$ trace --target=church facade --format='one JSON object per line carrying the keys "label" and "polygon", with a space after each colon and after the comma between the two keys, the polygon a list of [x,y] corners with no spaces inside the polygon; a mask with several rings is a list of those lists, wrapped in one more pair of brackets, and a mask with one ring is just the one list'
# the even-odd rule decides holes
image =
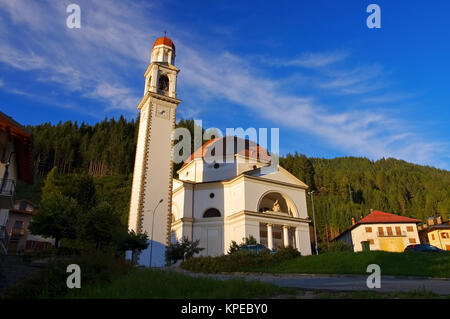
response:
{"label": "church facade", "polygon": [[[309,226],[310,220],[307,213],[306,190],[308,186],[280,166],[265,173],[264,167],[269,167],[271,159],[267,152],[254,142],[234,137],[226,137],[209,141],[189,157],[178,172],[179,178],[173,180],[172,211],[172,240],[180,240],[184,237],[194,240],[200,240],[200,247],[204,248],[202,255],[216,256],[226,254],[232,242],[242,243],[243,238],[252,236],[260,243],[273,250],[280,246],[293,246],[304,255],[311,255]],[[222,150],[223,157],[217,158],[217,153]]]}

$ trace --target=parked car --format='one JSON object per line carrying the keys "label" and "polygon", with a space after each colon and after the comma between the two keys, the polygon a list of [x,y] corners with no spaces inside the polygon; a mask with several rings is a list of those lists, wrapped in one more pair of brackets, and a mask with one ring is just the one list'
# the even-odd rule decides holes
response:
{"label": "parked car", "polygon": [[267,251],[271,253],[275,253],[265,246],[261,244],[254,244],[252,245],[244,245],[240,247],[240,250],[247,251],[254,253],[261,253],[265,251]]}
{"label": "parked car", "polygon": [[406,247],[404,251],[410,251],[429,252],[443,252],[444,250],[429,244],[414,244]]}

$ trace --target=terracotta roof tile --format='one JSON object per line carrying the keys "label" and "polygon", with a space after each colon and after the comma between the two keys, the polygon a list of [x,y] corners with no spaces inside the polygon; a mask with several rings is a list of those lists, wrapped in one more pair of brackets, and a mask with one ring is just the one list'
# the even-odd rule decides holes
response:
{"label": "terracotta roof tile", "polygon": [[378,211],[375,210],[365,217],[357,222],[357,224],[379,223],[403,223],[407,222],[414,223],[421,223],[421,221],[417,219],[402,216],[384,212]]}

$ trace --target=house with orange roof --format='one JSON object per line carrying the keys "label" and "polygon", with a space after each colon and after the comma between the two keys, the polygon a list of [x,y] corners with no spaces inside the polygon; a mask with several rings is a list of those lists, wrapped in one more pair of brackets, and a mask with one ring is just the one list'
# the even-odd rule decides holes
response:
{"label": "house with orange roof", "polygon": [[406,246],[420,243],[417,224],[422,223],[420,220],[375,210],[357,222],[353,217],[351,226],[336,237],[333,241],[343,241],[352,247],[355,252],[362,251],[364,246],[368,247],[372,250],[379,250],[393,252],[403,252]]}

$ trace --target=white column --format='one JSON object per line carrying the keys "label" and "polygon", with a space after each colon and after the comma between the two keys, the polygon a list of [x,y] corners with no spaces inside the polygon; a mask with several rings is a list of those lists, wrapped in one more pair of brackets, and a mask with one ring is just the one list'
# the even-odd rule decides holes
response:
{"label": "white column", "polygon": [[295,232],[295,242],[296,248],[300,253],[300,227],[296,227]]}
{"label": "white column", "polygon": [[284,225],[283,228],[283,237],[284,245],[285,247],[289,246],[288,230],[288,226],[286,225]]}
{"label": "white column", "polygon": [[267,224],[267,237],[268,247],[271,251],[273,248],[273,239],[272,228],[272,224]]}

